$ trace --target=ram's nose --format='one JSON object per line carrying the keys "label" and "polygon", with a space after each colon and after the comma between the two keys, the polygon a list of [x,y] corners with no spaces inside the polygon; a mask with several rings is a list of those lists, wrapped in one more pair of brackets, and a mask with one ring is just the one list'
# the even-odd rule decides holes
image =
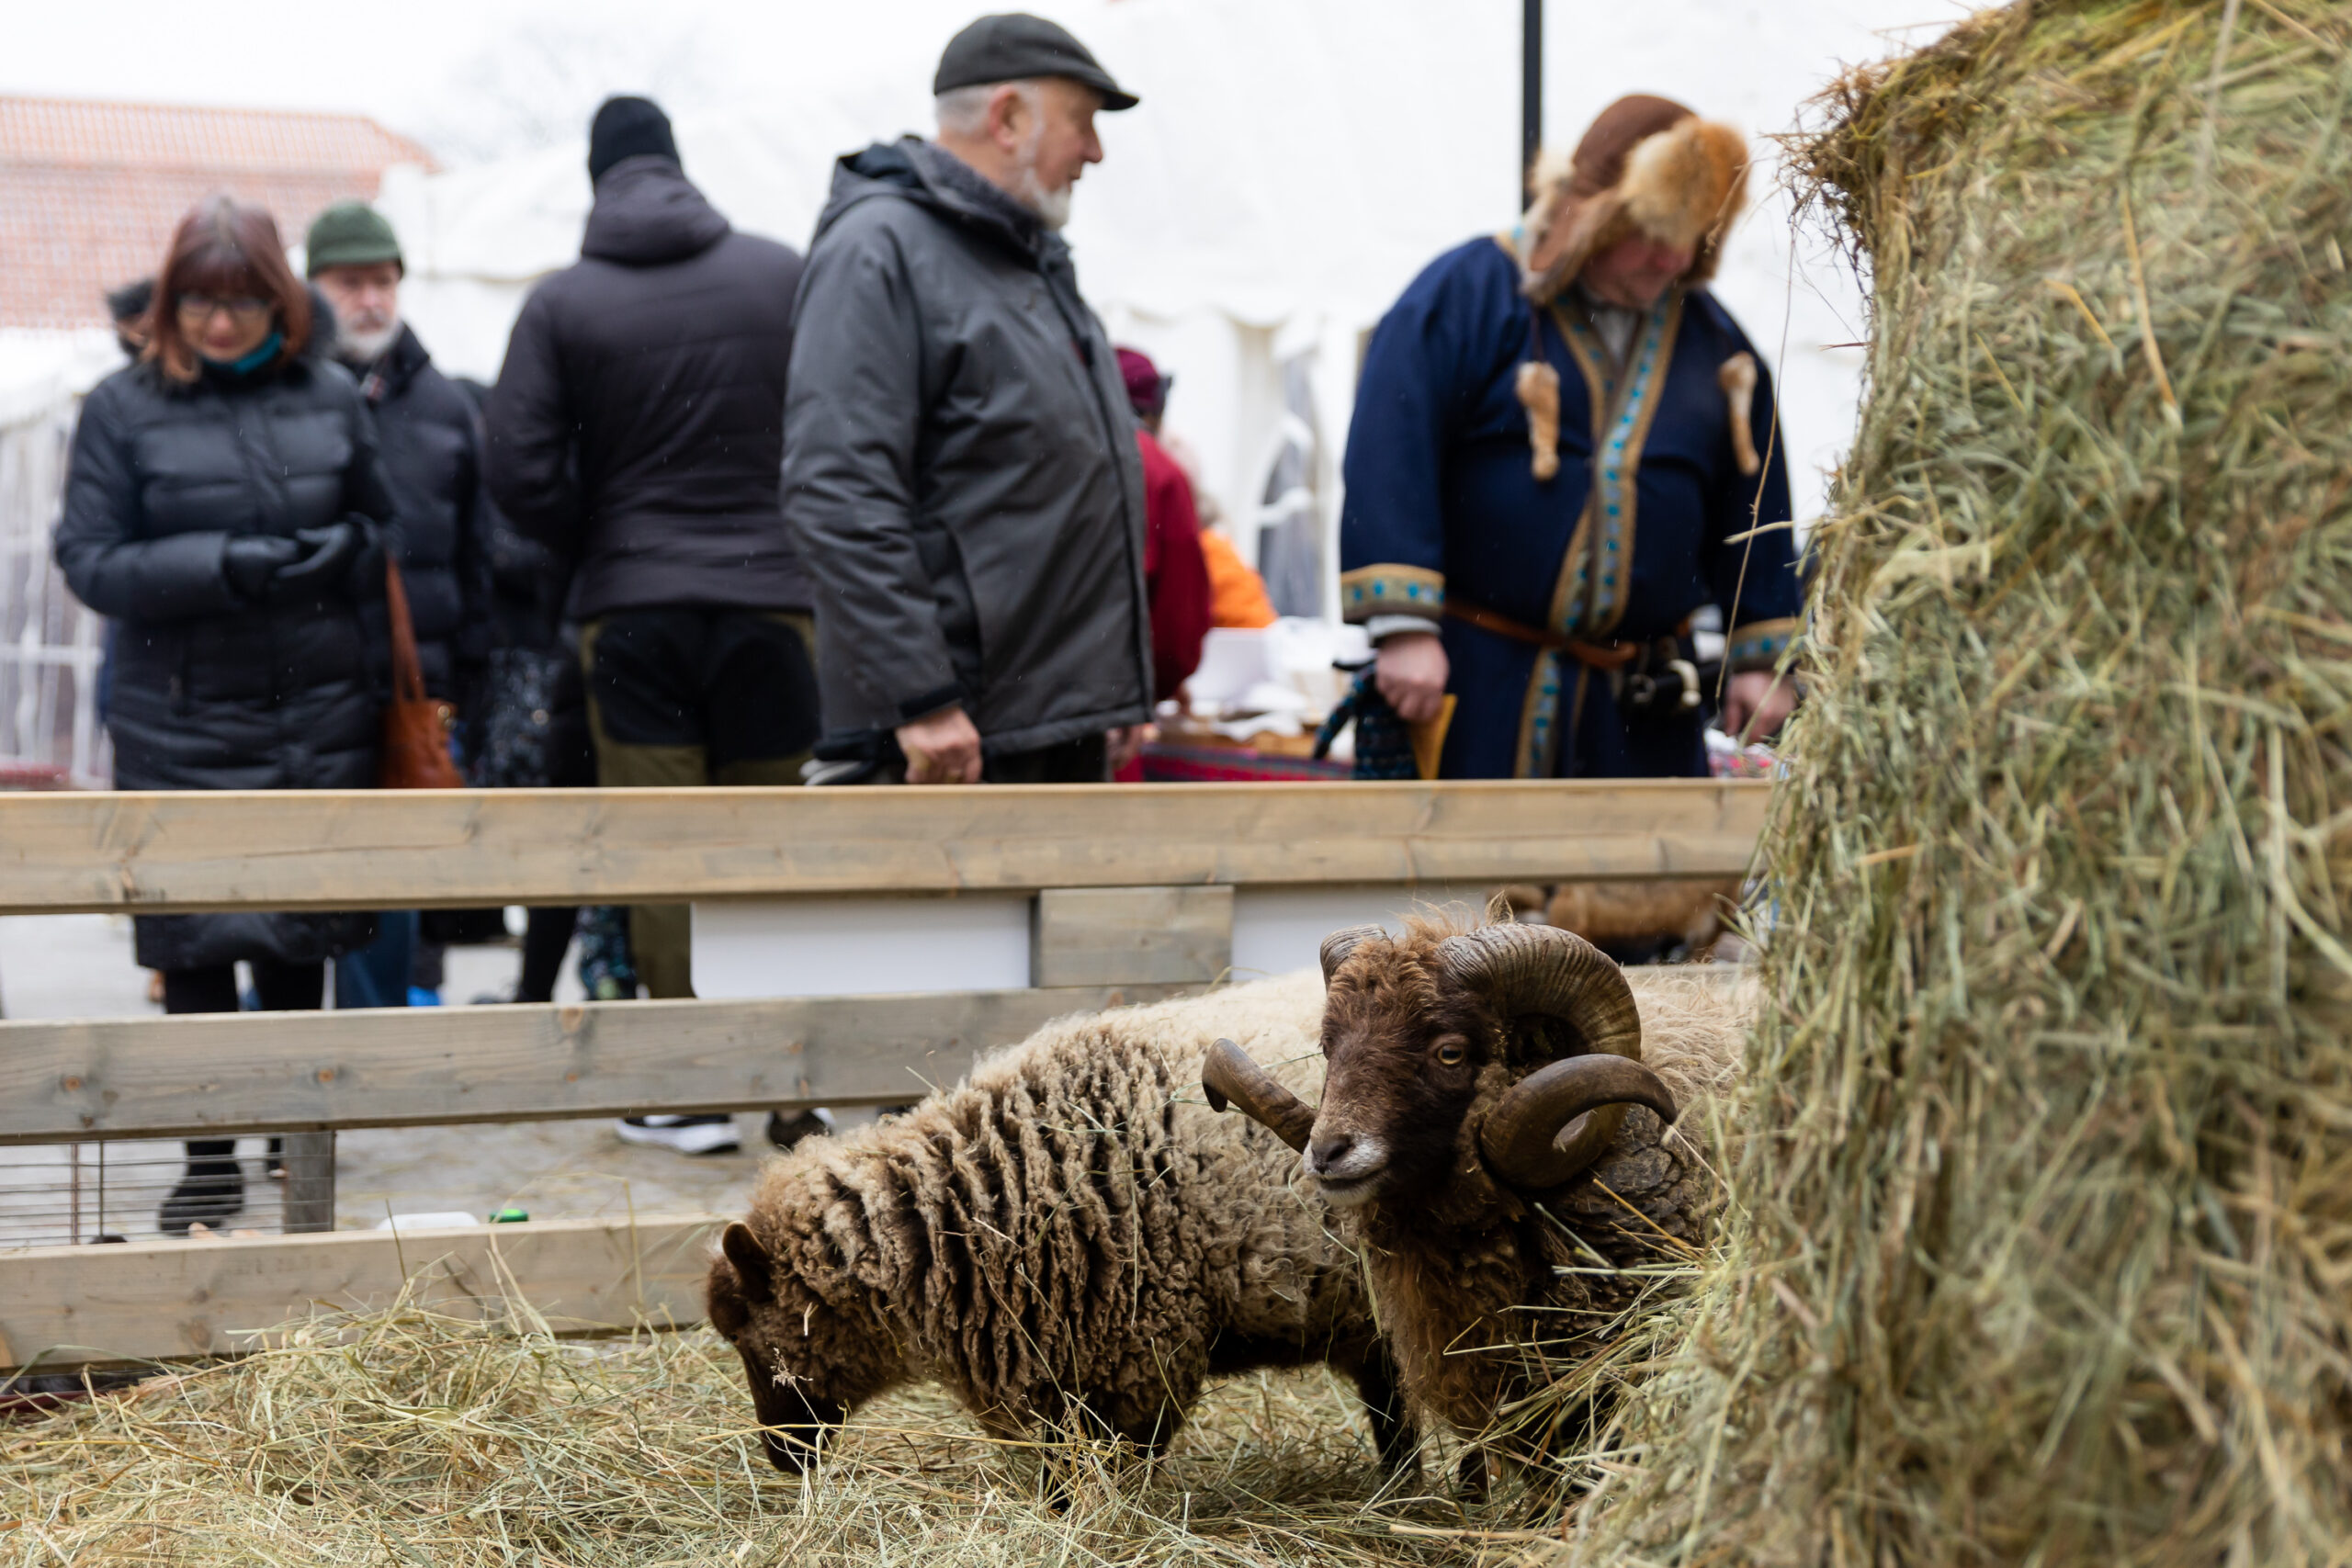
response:
{"label": "ram's nose", "polygon": [[1372,1181],[1386,1168],[1388,1155],[1384,1141],[1354,1131],[1334,1130],[1313,1134],[1303,1156],[1304,1168],[1321,1186],[1327,1197],[1340,1198],[1366,1193]]}

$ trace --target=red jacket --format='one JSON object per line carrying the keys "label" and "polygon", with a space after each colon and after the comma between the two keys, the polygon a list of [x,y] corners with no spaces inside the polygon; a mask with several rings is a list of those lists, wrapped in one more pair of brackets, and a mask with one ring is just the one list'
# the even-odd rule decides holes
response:
{"label": "red jacket", "polygon": [[1146,430],[1136,432],[1143,465],[1147,502],[1146,577],[1158,701],[1169,699],[1199,665],[1204,636],[1211,626],[1212,593],[1192,488],[1182,469]]}

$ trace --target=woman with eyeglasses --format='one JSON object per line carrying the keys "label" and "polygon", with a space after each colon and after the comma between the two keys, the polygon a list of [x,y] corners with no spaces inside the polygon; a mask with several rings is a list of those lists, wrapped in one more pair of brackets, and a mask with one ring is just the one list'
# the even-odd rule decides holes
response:
{"label": "woman with eyeglasses", "polygon": [[[332,325],[315,319],[312,298],[288,266],[277,228],[266,211],[215,196],[181,221],[156,281],[140,358],[90,392],[75,434],[55,557],[74,592],[120,631],[107,716],[118,787],[128,789],[289,789],[371,786],[375,781],[381,666],[361,616],[364,604],[381,605],[384,571],[378,531],[392,513],[369,412],[353,378],[319,350]],[[136,962],[163,973],[166,1012],[232,1012],[240,1006],[235,964],[246,962],[264,1010],[318,1009],[323,999],[324,961],[366,941],[369,916],[240,912],[136,917]],[[161,1208],[161,1229],[184,1235],[193,1221],[217,1225],[243,1210],[245,1187],[232,1139],[188,1142],[187,1172]]]}

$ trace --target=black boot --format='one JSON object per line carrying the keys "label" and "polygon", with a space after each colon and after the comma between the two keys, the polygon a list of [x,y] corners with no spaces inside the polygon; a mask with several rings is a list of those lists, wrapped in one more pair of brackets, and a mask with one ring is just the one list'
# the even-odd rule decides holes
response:
{"label": "black boot", "polygon": [[188,1141],[185,1145],[188,1164],[183,1178],[163,1202],[159,1214],[159,1228],[166,1235],[186,1236],[192,1223],[202,1223],[217,1228],[220,1222],[243,1212],[244,1206],[243,1172],[234,1157],[234,1140]]}
{"label": "black boot", "polygon": [[792,1149],[808,1137],[830,1134],[831,1124],[819,1111],[803,1110],[788,1119],[779,1112],[771,1111],[766,1122],[766,1138],[779,1151]]}

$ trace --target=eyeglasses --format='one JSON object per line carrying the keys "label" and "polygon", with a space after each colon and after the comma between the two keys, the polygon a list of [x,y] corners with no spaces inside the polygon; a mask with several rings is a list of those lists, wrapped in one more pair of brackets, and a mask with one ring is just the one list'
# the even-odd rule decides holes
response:
{"label": "eyeglasses", "polygon": [[187,293],[179,297],[176,302],[177,314],[184,321],[201,322],[210,318],[216,310],[225,310],[235,322],[250,323],[260,319],[271,310],[274,302],[267,299],[247,297],[222,299],[197,293]]}

